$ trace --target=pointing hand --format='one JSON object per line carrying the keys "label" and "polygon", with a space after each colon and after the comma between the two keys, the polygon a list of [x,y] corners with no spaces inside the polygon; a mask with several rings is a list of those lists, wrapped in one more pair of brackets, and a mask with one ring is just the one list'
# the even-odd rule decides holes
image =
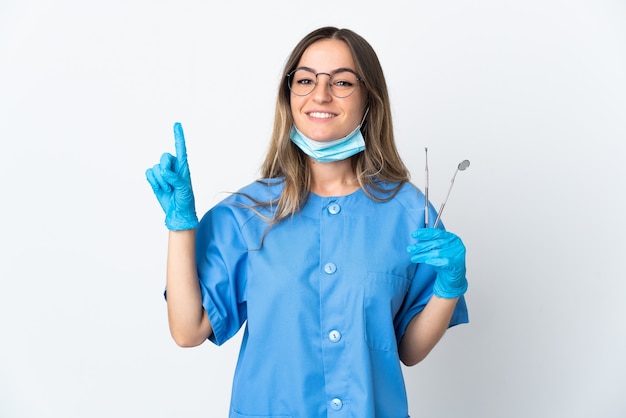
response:
{"label": "pointing hand", "polygon": [[198,221],[195,209],[195,202],[192,188],[184,136],[181,124],[177,122],[174,126],[176,157],[167,152],[162,155],[160,162],[146,171],[146,177],[152,188],[165,214],[165,224],[169,230],[183,230],[196,228]]}

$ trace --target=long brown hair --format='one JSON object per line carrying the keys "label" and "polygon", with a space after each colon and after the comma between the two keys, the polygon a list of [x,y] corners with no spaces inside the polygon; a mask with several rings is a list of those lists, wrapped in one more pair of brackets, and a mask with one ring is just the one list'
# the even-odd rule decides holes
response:
{"label": "long brown hair", "polygon": [[288,86],[287,75],[296,68],[304,52],[311,44],[324,39],[332,39],[344,41],[350,50],[356,66],[356,71],[363,80],[360,86],[367,90],[367,105],[369,110],[361,128],[366,144],[365,150],[351,157],[357,180],[360,186],[369,197],[377,201],[386,201],[392,199],[405,182],[409,180],[409,173],[398,153],[394,137],[391,112],[387,88],[382,68],[374,50],[366,40],[351,30],[332,27],[323,27],[313,31],[303,38],[294,49],[288,59],[283,71],[276,104],[273,132],[266,157],[261,167],[261,177],[274,184],[276,178],[284,181],[284,189],[277,201],[264,203],[273,207],[271,223],[274,224],[298,212],[305,203],[310,191],[311,175],[306,156],[290,139],[289,135],[293,122],[290,104],[290,91]]}

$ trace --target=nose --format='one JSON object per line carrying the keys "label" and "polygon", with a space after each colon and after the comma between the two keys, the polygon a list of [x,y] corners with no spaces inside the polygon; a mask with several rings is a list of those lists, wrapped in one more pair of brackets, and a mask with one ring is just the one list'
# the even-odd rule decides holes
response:
{"label": "nose", "polygon": [[[327,73],[317,73],[316,76],[316,84],[312,92],[313,99],[317,102],[325,102],[331,100],[332,93],[331,95],[330,79],[331,75]],[[327,79],[325,78],[320,79],[321,75],[329,77]]]}

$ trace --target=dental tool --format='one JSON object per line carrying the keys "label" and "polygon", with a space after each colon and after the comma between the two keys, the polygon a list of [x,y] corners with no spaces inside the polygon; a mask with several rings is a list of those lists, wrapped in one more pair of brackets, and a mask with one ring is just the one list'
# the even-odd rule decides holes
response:
{"label": "dental tool", "polygon": [[424,192],[425,198],[424,221],[424,227],[428,229],[429,223],[429,179],[428,156],[428,149],[429,148],[425,147],[425,187]]}
{"label": "dental tool", "polygon": [[459,171],[463,171],[468,168],[470,164],[469,160],[464,160],[459,163],[457,167],[451,180],[449,188],[445,199],[440,208],[436,219],[433,227],[436,228],[440,220],[443,210],[446,204],[448,199],[457,174]]}

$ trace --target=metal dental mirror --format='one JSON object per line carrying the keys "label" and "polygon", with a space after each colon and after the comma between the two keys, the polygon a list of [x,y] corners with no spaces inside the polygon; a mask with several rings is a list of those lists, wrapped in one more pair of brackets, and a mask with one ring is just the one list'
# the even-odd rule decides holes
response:
{"label": "metal dental mirror", "polygon": [[[441,205],[436,219],[433,226],[435,228],[437,227],[440,221],[443,211],[451,192],[456,176],[459,171],[463,171],[468,168],[470,164],[469,160],[464,160],[459,163],[456,169],[452,178],[444,201]],[[425,196],[426,200],[425,207],[425,227],[428,227],[428,197],[429,179],[429,175],[427,155],[427,148],[425,149],[426,155],[426,164],[425,171],[426,175]]]}

